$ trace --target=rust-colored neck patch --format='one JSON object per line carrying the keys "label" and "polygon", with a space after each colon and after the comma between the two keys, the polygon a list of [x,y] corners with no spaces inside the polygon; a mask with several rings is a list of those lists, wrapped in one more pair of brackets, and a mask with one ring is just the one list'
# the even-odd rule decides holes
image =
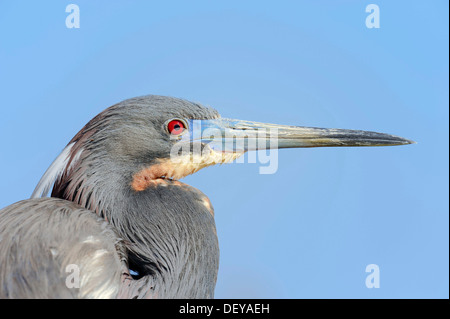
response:
{"label": "rust-colored neck patch", "polygon": [[149,167],[145,168],[138,172],[134,175],[132,180],[131,187],[134,191],[143,191],[148,188],[151,187],[161,186],[168,183],[168,179],[178,180],[186,176],[194,173],[207,165],[198,164],[192,163],[174,163],[169,159],[167,160],[159,160],[159,163],[154,164]]}
{"label": "rust-colored neck patch", "polygon": [[221,163],[230,162],[243,154],[241,153],[219,153],[211,151],[206,155],[193,158],[189,155],[183,160],[179,160],[178,162],[174,162],[170,159],[158,159],[156,163],[136,173],[133,177],[131,184],[131,188],[135,191],[142,191],[150,187],[154,187],[168,183],[168,179],[178,180],[184,177],[194,173],[205,167]]}

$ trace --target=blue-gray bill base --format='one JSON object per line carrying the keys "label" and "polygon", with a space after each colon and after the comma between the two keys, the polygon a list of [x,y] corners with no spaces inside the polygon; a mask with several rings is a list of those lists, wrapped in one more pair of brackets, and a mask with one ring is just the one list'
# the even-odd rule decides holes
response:
{"label": "blue-gray bill base", "polygon": [[0,298],[213,298],[219,263],[219,247],[212,203],[204,193],[178,180],[207,166],[233,161],[246,152],[264,149],[349,146],[387,146],[412,144],[410,140],[388,134],[363,131],[290,126],[224,119],[214,109],[177,98],[149,95],[126,100],[110,107],[96,116],[79,131],[45,172],[30,198],[13,204],[0,211]]}

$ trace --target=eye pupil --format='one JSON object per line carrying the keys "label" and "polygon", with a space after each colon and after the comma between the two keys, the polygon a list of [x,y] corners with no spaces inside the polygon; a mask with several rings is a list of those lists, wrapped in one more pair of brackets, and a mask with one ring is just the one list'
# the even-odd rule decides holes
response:
{"label": "eye pupil", "polygon": [[168,131],[172,134],[177,135],[182,133],[185,127],[185,126],[182,121],[177,120],[173,120],[168,123]]}

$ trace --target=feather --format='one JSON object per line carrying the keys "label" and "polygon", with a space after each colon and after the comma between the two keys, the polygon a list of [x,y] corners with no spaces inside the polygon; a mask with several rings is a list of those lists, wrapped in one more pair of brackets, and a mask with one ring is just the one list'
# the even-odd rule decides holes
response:
{"label": "feather", "polygon": [[[68,165],[71,153],[72,146],[76,143],[68,144],[53,162],[43,175],[31,196],[33,198],[46,197],[50,191],[54,184],[57,179],[68,169],[67,165]],[[74,163],[72,160],[71,167]],[[77,153],[77,157],[79,157]]]}

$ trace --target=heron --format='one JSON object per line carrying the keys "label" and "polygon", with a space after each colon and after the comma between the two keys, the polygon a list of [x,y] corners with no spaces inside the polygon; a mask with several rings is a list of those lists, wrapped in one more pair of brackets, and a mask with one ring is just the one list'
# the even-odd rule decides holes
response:
{"label": "heron", "polygon": [[[212,203],[203,192],[180,181],[184,177],[212,165],[231,162],[248,151],[311,147],[377,146],[405,145],[415,142],[389,134],[357,130],[335,129],[270,124],[223,118],[215,109],[182,99],[155,95],[146,95],[125,100],[104,110],[87,123],[73,138],[51,164],[37,185],[30,199],[20,201],[0,210],[0,298],[214,298],[219,262],[219,247]],[[260,131],[269,132],[261,138]]]}

